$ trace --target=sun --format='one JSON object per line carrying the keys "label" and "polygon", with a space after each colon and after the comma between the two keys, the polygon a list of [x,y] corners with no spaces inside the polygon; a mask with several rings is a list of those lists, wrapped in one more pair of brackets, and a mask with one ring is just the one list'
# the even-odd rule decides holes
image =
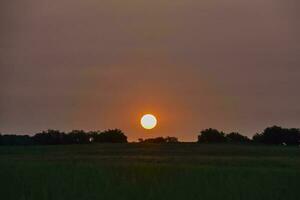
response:
{"label": "sun", "polygon": [[144,115],[141,119],[141,123],[142,127],[149,130],[155,128],[157,124],[157,120],[155,116],[151,114],[148,114]]}

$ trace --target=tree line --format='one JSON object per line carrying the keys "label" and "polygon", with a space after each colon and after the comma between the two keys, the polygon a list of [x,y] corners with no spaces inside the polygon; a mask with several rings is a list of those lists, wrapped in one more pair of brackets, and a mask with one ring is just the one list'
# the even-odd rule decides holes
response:
{"label": "tree line", "polygon": [[110,129],[103,131],[92,131],[86,132],[82,130],[74,130],[68,133],[62,132],[58,130],[49,130],[37,133],[33,136],[23,135],[0,135],[0,145],[47,145],[70,144],[78,144],[101,143],[127,143],[127,136],[119,129]]}
{"label": "tree line", "polygon": [[[86,132],[82,130],[74,130],[67,133],[56,130],[49,130],[38,133],[32,136],[24,135],[14,135],[8,134],[2,136],[0,132],[0,145],[47,145],[70,144],[80,144],[103,143],[127,143],[127,136],[119,129],[110,129],[103,131],[92,131]],[[202,130],[198,136],[197,143],[228,143],[251,144],[262,144],[285,145],[300,145],[300,129],[294,128],[283,128],[278,126],[267,127],[262,133],[256,133],[251,139],[237,132],[226,133],[213,128]],[[137,140],[140,143],[177,143],[179,142],[178,138],[169,136],[165,137],[161,137],[142,139]]]}
{"label": "tree line", "polygon": [[228,134],[225,133],[221,131],[219,131],[215,129],[206,129],[200,132],[200,135],[198,135],[198,143],[244,143],[242,144],[249,143],[265,144],[282,145],[300,145],[300,129],[294,128],[283,128],[279,126],[274,126],[266,128],[262,133],[256,133],[251,139],[236,132],[232,132]]}

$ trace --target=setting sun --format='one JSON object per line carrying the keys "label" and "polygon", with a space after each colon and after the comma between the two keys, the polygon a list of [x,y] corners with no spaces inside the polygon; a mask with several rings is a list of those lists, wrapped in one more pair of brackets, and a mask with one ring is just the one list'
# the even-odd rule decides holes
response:
{"label": "setting sun", "polygon": [[148,114],[144,115],[141,119],[141,124],[143,128],[147,129],[151,129],[155,128],[155,127],[157,124],[157,120],[155,116],[151,114]]}

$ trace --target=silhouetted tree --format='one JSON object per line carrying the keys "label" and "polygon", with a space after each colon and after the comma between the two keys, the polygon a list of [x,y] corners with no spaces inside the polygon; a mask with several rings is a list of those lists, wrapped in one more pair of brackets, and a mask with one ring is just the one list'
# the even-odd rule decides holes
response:
{"label": "silhouetted tree", "polygon": [[202,131],[198,137],[198,142],[201,143],[221,143],[226,142],[226,140],[225,133],[221,131],[220,133],[217,129],[208,128],[210,129],[206,129]]}
{"label": "silhouetted tree", "polygon": [[273,126],[265,129],[262,133],[258,133],[253,136],[253,141],[257,143],[272,144],[278,144],[295,145],[300,144],[300,130],[298,129],[293,128],[289,129],[280,127],[278,126]]}
{"label": "silhouetted tree", "polygon": [[119,129],[111,129],[104,131],[99,133],[99,132],[93,135],[94,142],[97,143],[127,143],[127,136]]}
{"label": "silhouetted tree", "polygon": [[226,137],[228,142],[237,143],[248,143],[252,141],[247,137],[240,134],[236,132],[232,132],[228,134],[226,134]]}

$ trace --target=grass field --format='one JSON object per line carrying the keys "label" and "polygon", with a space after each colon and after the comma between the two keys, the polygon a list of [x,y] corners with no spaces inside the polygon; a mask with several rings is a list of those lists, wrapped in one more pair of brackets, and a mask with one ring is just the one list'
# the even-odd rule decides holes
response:
{"label": "grass field", "polygon": [[185,144],[114,144],[92,145],[48,146],[10,147],[0,147],[0,200],[72,200],[83,199],[87,200],[98,199],[126,199],[147,200],[186,199],[209,200],[217,199],[228,200],[293,200],[300,199],[300,147],[286,147],[223,145],[204,145],[183,143]]}

